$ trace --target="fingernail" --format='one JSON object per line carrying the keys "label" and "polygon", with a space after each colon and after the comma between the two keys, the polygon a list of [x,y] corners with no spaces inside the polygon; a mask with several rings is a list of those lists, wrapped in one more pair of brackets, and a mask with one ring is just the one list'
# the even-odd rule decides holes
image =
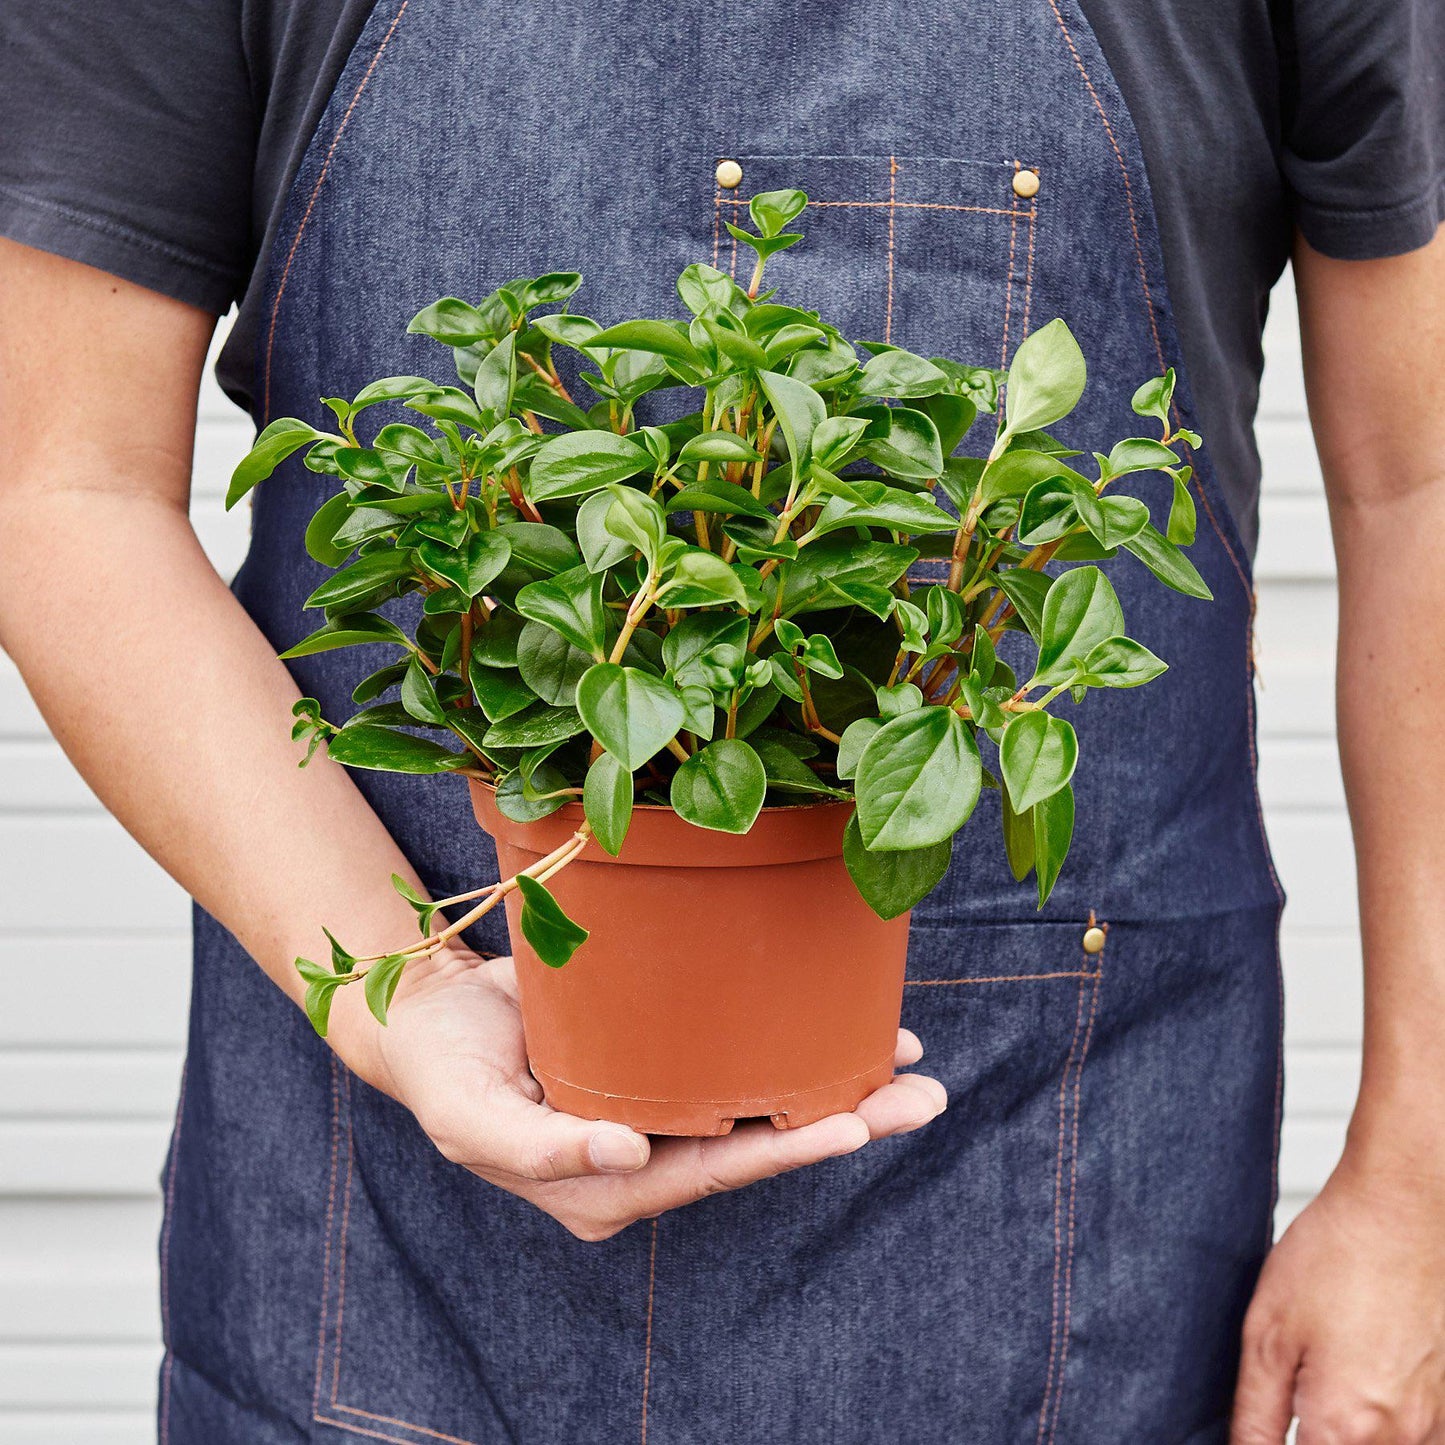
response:
{"label": "fingernail", "polygon": [[604,1172],[631,1172],[643,1166],[647,1158],[646,1150],[641,1140],[629,1133],[614,1130],[599,1132],[593,1135],[589,1144],[589,1155],[594,1166]]}

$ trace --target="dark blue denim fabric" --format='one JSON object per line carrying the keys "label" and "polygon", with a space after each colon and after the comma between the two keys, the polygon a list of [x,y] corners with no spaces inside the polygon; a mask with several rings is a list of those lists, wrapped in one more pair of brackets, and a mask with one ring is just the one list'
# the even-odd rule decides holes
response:
{"label": "dark blue denim fabric", "polygon": [[[178,1445],[366,1439],[459,1445],[708,1445],[712,1442],[1157,1445],[1223,1440],[1240,1317],[1268,1240],[1279,1107],[1278,891],[1262,830],[1255,784],[1248,567],[1205,451],[1198,458],[1199,541],[1191,553],[1218,598],[1212,606],[1163,590],[1128,556],[1108,565],[1133,632],[1172,664],[1147,692],[1094,696],[1075,715],[1083,750],[1074,851],[1044,913],[1006,872],[993,795],[985,796],[944,885],[916,911],[904,1011],[953,1101],[922,1133],[637,1226],[601,1246],[577,1243],[550,1219],[440,1159],[405,1110],[349,1077],[219,925],[200,916],[187,1083],[168,1175],[162,1436]],[[414,309],[437,294],[479,295],[516,275],[577,268],[589,275],[577,308],[600,319],[674,312],[671,277],[690,260],[735,265],[724,222],[754,190],[796,185],[811,194],[805,241],[769,267],[786,300],[822,308],[854,335],[998,365],[1029,330],[1060,314],[1078,334],[1094,373],[1076,424],[1085,444],[1140,429],[1127,404],[1134,384],[1180,361],[1145,174],[1131,122],[1074,0],[983,0],[942,11],[891,0],[768,0],[717,16],[668,0],[478,8],[446,0],[381,0],[302,167],[270,272],[270,327],[256,384],[265,415],[316,414],[318,395],[353,391],[376,374],[437,370],[435,344],[400,334]],[[260,493],[238,595],[279,649],[311,629],[300,603],[321,577],[301,538],[327,484],[294,462]],[[460,784],[363,774],[358,780],[431,886],[456,893],[496,869]],[[300,685],[340,716],[367,661],[345,652],[297,662]],[[744,167],[738,193],[719,192],[713,168],[725,156]],[[1110,926],[1103,954],[1081,949],[1089,914]],[[1014,196],[1016,166],[1039,168],[1037,198]],[[488,919],[477,946],[505,949],[504,924]]]}

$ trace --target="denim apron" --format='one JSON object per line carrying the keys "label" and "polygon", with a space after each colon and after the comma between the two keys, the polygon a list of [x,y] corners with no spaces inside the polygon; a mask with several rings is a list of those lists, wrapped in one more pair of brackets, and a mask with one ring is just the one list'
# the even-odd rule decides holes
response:
{"label": "denim apron", "polygon": [[[1217,597],[1210,605],[1164,590],[1127,554],[1107,565],[1134,634],[1171,664],[1145,692],[1097,693],[1073,713],[1083,748],[1074,850],[1046,909],[1007,874],[994,794],[985,794],[944,883],[914,914],[904,1016],[952,1098],[949,1111],[921,1132],[636,1225],[602,1245],[579,1243],[545,1215],[440,1158],[406,1110],[349,1076],[222,927],[198,915],[189,1063],[165,1185],[161,1441],[202,1445],[381,1440],[407,1445],[773,1445],[1112,1445],[1223,1441],[1241,1316],[1269,1238],[1280,1105],[1279,891],[1263,834],[1255,781],[1248,562],[1204,450],[1194,461],[1200,533],[1191,555]],[[743,266],[724,225],[756,190],[804,188],[806,241],[769,266],[785,300],[822,309],[851,336],[1001,365],[1031,329],[1060,314],[1078,335],[1094,375],[1074,425],[1084,444],[1137,433],[1131,388],[1180,359],[1140,144],[1076,0],[979,0],[942,9],[889,0],[760,0],[728,14],[670,0],[560,0],[546,7],[379,0],[301,166],[271,264],[257,380],[258,425],[390,372],[446,373],[447,357],[403,326],[418,306],[443,293],[476,297],[515,276],[578,268],[588,275],[577,309],[603,320],[674,313],[673,276],[690,261]],[[301,603],[321,576],[301,537],[328,484],[294,461],[256,496],[252,548],[235,590],[278,650],[312,629]],[[496,865],[460,782],[363,774],[357,780],[432,889],[448,895],[478,884]],[[296,662],[298,683],[338,717],[370,659],[343,651]],[[475,946],[505,951],[505,925],[492,914]],[[743,168],[734,192],[714,181],[722,158]],[[1195,426],[1187,377],[1180,372],[1179,417]],[[1083,947],[1091,919],[1105,930],[1102,952]]]}

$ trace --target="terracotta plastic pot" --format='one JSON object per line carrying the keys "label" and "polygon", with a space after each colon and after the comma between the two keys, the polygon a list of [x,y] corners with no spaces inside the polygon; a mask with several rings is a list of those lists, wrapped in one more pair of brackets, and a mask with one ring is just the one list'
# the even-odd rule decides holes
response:
{"label": "terracotta plastic pot", "polygon": [[[550,1104],[576,1116],[620,1122],[650,1134],[702,1135],[726,1134],[736,1119],[767,1116],[779,1127],[795,1127],[854,1106],[891,1077],[909,931],[908,915],[881,921],[859,897],[842,860],[842,839],[852,804],[766,809],[746,836],[711,832],[686,824],[666,807],[638,807],[619,858],[611,858],[595,841],[548,884],[561,905],[591,936],[562,969],[540,962],[520,932],[520,895],[509,894],[507,908],[529,1059]],[[483,828],[495,838],[503,878],[522,870],[566,841],[584,819],[580,805],[570,805],[540,822],[519,825],[498,812],[490,788],[472,782],[473,807]]]}

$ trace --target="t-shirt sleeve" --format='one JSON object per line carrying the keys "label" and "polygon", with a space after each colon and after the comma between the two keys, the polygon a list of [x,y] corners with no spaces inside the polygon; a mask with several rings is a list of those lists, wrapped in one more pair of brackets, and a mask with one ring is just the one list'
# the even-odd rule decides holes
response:
{"label": "t-shirt sleeve", "polygon": [[1406,252],[1428,243],[1445,217],[1445,0],[1296,0],[1289,35],[1283,48],[1285,107],[1282,165],[1304,236],[1314,248],[1339,259],[1366,259]]}
{"label": "t-shirt sleeve", "polygon": [[255,118],[240,32],[239,4],[220,0],[151,0],[127,4],[95,4],[88,0],[4,0],[0,5],[0,235],[92,266],[220,314],[242,291],[248,268]]}

